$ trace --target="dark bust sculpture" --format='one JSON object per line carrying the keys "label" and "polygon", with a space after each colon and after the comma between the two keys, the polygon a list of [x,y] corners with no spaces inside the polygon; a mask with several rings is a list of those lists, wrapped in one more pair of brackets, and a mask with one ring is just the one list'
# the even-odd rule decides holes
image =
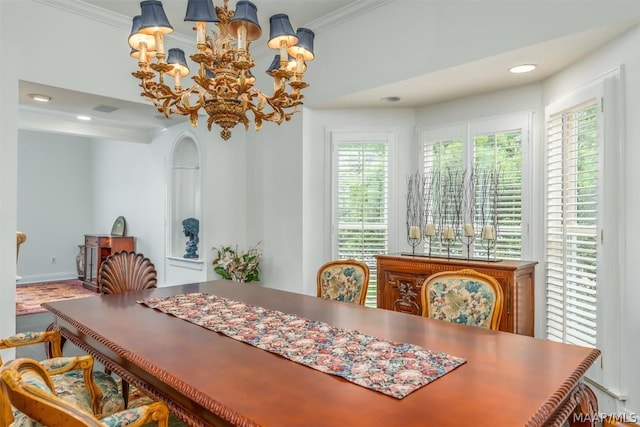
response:
{"label": "dark bust sculpture", "polygon": [[183,229],[184,233],[189,239],[186,245],[186,252],[183,258],[198,258],[197,249],[199,240],[198,236],[199,230],[199,221],[194,218],[188,218],[182,221]]}

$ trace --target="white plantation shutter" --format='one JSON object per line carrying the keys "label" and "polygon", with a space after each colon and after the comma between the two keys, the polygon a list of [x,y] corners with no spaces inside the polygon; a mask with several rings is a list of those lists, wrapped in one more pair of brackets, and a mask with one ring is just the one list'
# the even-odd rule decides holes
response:
{"label": "white plantation shutter", "polygon": [[592,100],[550,115],[547,119],[547,145],[546,149],[547,177],[546,225],[547,335],[549,339],[564,342],[595,347],[597,339],[597,297],[596,288],[598,268],[598,208],[599,166],[599,99]]}
{"label": "white plantation shutter", "polygon": [[[464,162],[462,138],[452,138],[448,139],[428,142],[421,144],[421,154],[422,168],[421,172],[426,176],[430,176],[435,171],[445,174],[449,171],[462,171]],[[431,241],[431,254],[447,255],[447,248],[436,235]],[[451,255],[462,255],[462,243],[458,241],[454,241],[448,249]],[[440,214],[439,209],[441,201],[434,197],[430,209],[437,218]],[[434,179],[437,184],[438,189],[434,189],[432,194],[442,194],[442,180]],[[426,219],[427,223],[433,223],[434,219],[431,216]],[[428,243],[425,243],[424,248],[425,253],[429,252]],[[437,225],[435,229],[439,229]]]}
{"label": "white plantation shutter", "polygon": [[370,278],[366,301],[366,305],[376,307],[376,286],[377,278],[376,255],[388,252],[389,206],[389,134],[376,135],[338,134],[333,135],[334,181],[333,187],[334,195],[334,217],[335,249],[338,259],[354,258],[365,262],[370,270]]}
{"label": "white plantation shutter", "polygon": [[[473,169],[477,179],[480,173],[495,170],[499,172],[498,204],[497,208],[498,222],[498,238],[491,254],[492,258],[505,259],[522,259],[525,247],[529,244],[523,233],[529,213],[525,211],[528,207],[525,183],[530,181],[530,170],[525,167],[525,141],[528,141],[530,116],[526,114],[519,114],[507,117],[501,117],[448,127],[427,130],[423,132],[420,148],[421,173],[428,175],[432,170],[464,169],[468,172]],[[488,255],[478,239],[471,245],[472,256],[484,258]],[[475,223],[480,225],[480,208],[482,195],[477,184],[476,191]],[[451,247],[451,255],[466,255],[466,246],[457,240]],[[435,254],[446,255],[446,247],[440,245],[438,239],[434,238],[430,253]],[[429,250],[427,245],[424,252]]]}
{"label": "white plantation shutter", "polygon": [[[522,129],[516,129],[474,136],[474,164],[476,173],[492,170],[497,171],[499,178],[498,183],[497,222],[499,227],[498,236],[495,247],[492,251],[496,258],[503,259],[522,259],[522,192],[523,182]],[[478,244],[474,246],[476,256],[486,256],[486,251]],[[476,194],[476,204],[480,205],[480,195]],[[479,215],[480,207],[476,206],[476,215]]]}

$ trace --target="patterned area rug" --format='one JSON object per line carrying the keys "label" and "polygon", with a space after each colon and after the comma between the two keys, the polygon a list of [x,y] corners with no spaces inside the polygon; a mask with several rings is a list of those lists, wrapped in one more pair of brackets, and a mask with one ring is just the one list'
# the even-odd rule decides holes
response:
{"label": "patterned area rug", "polygon": [[42,303],[60,300],[96,296],[99,294],[84,288],[79,280],[62,280],[62,281],[21,285],[16,286],[16,315],[23,315],[37,313],[47,311],[40,306]]}

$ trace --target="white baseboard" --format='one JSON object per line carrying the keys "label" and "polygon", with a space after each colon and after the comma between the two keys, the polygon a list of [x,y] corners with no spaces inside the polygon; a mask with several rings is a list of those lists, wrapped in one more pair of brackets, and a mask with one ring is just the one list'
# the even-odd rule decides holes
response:
{"label": "white baseboard", "polygon": [[59,280],[64,280],[77,279],[78,277],[77,272],[73,271],[74,272],[64,272],[51,274],[35,275],[26,275],[22,276],[16,283],[20,285],[20,284],[24,284],[45,282],[49,282]]}

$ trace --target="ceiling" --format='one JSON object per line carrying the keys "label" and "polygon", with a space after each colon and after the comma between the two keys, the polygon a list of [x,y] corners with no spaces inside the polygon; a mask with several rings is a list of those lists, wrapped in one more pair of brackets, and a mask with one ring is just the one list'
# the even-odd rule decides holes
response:
{"label": "ceiling", "polygon": [[[553,74],[637,24],[637,19],[629,22],[600,28],[516,50],[492,57],[376,88],[319,104],[308,98],[305,103],[310,108],[352,108],[415,107],[531,83],[542,80]],[[107,135],[112,128],[121,133],[129,132],[128,139],[146,142],[150,140],[149,133],[186,120],[182,117],[163,118],[151,104],[142,104],[50,87],[22,81],[19,86],[21,128],[32,129],[44,128],[91,136]],[[355,0],[259,0],[258,17],[264,32],[268,31],[269,16],[279,12],[296,10],[289,14],[294,28],[306,25],[359,2]],[[187,0],[163,0],[164,9],[176,33],[193,39],[193,23],[182,21]],[[118,0],[86,0],[87,4],[129,18],[139,13],[139,2]],[[508,72],[509,67],[523,63],[535,63],[539,67],[531,73],[515,75]],[[45,104],[35,102],[27,94],[42,93],[52,97],[52,102]],[[79,114],[86,114],[95,117],[90,124],[78,122],[75,117]],[[399,97],[399,101],[392,103],[380,101],[388,97]],[[114,112],[105,112],[105,107],[115,108]],[[214,0],[214,4],[221,5],[221,0]]]}

